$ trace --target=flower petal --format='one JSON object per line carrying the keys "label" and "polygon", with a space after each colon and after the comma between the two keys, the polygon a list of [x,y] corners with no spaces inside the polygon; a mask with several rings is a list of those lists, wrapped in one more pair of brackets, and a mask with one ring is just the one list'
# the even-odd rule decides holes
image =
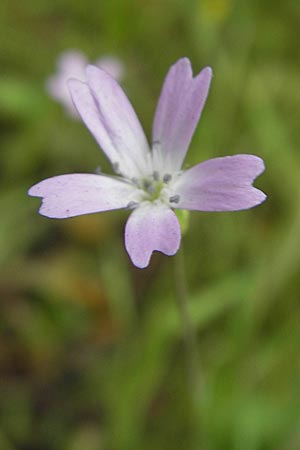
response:
{"label": "flower petal", "polygon": [[162,162],[164,167],[168,171],[172,172],[180,169],[182,164],[195,129],[198,122],[207,97],[212,74],[211,68],[206,67],[193,79],[191,64],[187,58],[182,58],[175,64],[170,69],[166,77],[156,111],[153,126],[153,145],[157,169],[161,166]]}
{"label": "flower petal", "polygon": [[97,66],[108,73],[115,79],[120,82],[124,76],[125,68],[123,62],[119,58],[112,56],[106,55],[108,56],[103,56],[99,59],[96,61],[95,65]]}
{"label": "flower petal", "polygon": [[146,203],[135,209],[130,216],[125,227],[125,243],[126,249],[134,265],[140,268],[145,268],[149,263],[153,251],[159,251],[170,256],[175,254],[179,249],[181,237],[180,226],[177,218],[173,211],[165,205],[159,204]]}
{"label": "flower petal", "polygon": [[43,197],[43,202],[41,207],[39,213],[47,217],[54,218],[66,218],[86,214],[109,210],[124,208],[134,199],[135,188],[127,183],[105,176],[89,174],[71,174],[67,175],[56,176],[42,181],[29,189],[28,194],[32,196]]}
{"label": "flower petal", "polygon": [[114,78],[104,71],[94,66],[87,66],[87,84],[76,80],[71,79],[68,83],[74,104],[86,125],[94,136],[96,140],[115,167],[124,175],[130,178],[143,175],[148,175],[149,171],[148,166],[150,158],[149,155],[149,147],[144,132],[136,115],[130,103],[122,89]]}
{"label": "flower petal", "polygon": [[180,202],[175,206],[182,209],[187,209],[205,211],[230,211],[246,209],[253,207],[261,203],[266,199],[266,195],[261,191],[252,186],[253,180],[263,172],[265,167],[262,159],[256,156],[244,154],[211,159],[197,165],[183,173],[174,186],[174,189],[180,197]]}
{"label": "flower petal", "polygon": [[[76,50],[69,50],[62,53],[59,57],[57,63],[58,68],[59,72],[63,74],[67,77],[75,76],[80,79],[84,79],[85,75],[85,68],[87,64],[87,60],[85,55],[81,52]],[[64,80],[67,81],[67,79]]]}
{"label": "flower petal", "polygon": [[57,72],[46,80],[46,88],[49,94],[55,99],[61,102],[68,114],[77,119],[79,118],[78,114],[75,108],[69,93],[67,85],[67,80],[71,77],[75,77],[79,79],[85,79],[85,68],[87,64],[87,61],[84,55],[80,52],[73,50],[62,53],[59,57],[57,63]]}

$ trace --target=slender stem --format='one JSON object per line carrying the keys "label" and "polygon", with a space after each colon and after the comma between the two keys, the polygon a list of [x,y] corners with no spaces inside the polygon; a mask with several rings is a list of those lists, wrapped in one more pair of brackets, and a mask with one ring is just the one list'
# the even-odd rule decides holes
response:
{"label": "slender stem", "polygon": [[174,259],[174,269],[177,303],[178,309],[181,319],[184,337],[186,352],[186,360],[188,383],[192,402],[194,406],[198,405],[198,401],[202,390],[202,380],[200,376],[200,371],[197,354],[197,338],[196,333],[191,316],[188,300],[188,294],[185,270],[183,249],[181,249]]}

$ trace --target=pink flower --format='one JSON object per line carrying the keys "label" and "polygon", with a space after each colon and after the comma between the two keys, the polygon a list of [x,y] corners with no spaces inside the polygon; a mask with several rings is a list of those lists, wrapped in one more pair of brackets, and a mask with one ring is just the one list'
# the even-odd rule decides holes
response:
{"label": "pink flower", "polygon": [[[58,101],[64,106],[66,113],[77,119],[79,117],[71,99],[67,84],[68,79],[73,78],[77,78],[81,80],[85,80],[85,70],[88,62],[84,54],[75,50],[69,50],[60,55],[57,62],[57,73],[48,78],[46,82],[46,88],[48,92],[54,99]],[[96,65],[104,70],[117,80],[119,81],[123,78],[124,72],[124,68],[122,62],[114,56],[105,56],[96,61]]]}
{"label": "pink flower", "polygon": [[148,144],[144,132],[130,103],[120,86],[108,73],[93,66],[87,66],[87,83],[69,79],[69,88],[75,105],[84,122],[112,164],[117,176],[89,174],[78,174],[62,175],[47,179],[31,187],[29,195],[44,198],[39,213],[50,218],[62,218],[122,208],[131,210],[125,229],[125,246],[133,264],[142,269],[148,265],[153,251],[160,251],[167,255],[174,255],[179,249],[181,237],[180,226],[174,208],[204,211],[233,211],[251,208],[263,202],[267,195],[252,186],[254,179],[264,171],[263,159],[253,155],[237,155],[210,159],[183,172],[182,165],[208,93],[212,72],[208,66],[193,78],[190,60],[183,58],[170,68],[164,83],[155,114],[152,136],[152,150]]}

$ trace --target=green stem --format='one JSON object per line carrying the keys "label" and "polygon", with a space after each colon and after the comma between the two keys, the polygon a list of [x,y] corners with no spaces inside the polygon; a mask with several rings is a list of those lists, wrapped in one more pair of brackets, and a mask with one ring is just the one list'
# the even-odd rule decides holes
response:
{"label": "green stem", "polygon": [[181,249],[174,259],[174,269],[176,292],[177,305],[182,324],[184,339],[186,354],[186,360],[188,384],[191,397],[191,401],[194,407],[199,407],[199,401],[202,389],[202,380],[200,375],[200,371],[197,352],[197,340],[196,331],[192,319],[188,301],[188,294],[185,270],[183,249]]}

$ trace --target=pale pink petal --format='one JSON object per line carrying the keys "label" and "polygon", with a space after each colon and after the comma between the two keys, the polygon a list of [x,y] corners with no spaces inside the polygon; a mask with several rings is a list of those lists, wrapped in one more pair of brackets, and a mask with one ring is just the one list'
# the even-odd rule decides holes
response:
{"label": "pale pink petal", "polygon": [[180,169],[199,119],[207,97],[212,74],[211,68],[207,67],[200,72],[194,79],[190,62],[187,58],[182,58],[175,64],[170,69],[165,80],[157,107],[153,127],[153,145],[155,157],[159,166],[162,160],[166,169],[171,172]]}
{"label": "pale pink petal", "polygon": [[167,255],[173,255],[179,250],[181,236],[179,223],[177,218],[173,211],[165,205],[153,203],[147,203],[135,209],[130,216],[127,222],[125,230],[125,243],[126,249],[134,265],[140,268],[145,268],[149,263],[153,251],[159,251]]}
{"label": "pale pink petal", "polygon": [[129,184],[106,176],[89,174],[71,174],[67,175],[56,176],[42,181],[30,188],[28,194],[32,196],[43,197],[42,205],[39,211],[42,215],[52,218],[66,218],[86,214],[116,209],[125,208],[129,202],[134,200],[135,189]]}
{"label": "pale pink petal", "polygon": [[264,163],[262,159],[256,156],[244,154],[211,159],[199,164],[184,172],[173,187],[180,199],[176,207],[183,209],[206,211],[231,211],[247,209],[255,206],[261,203],[266,199],[266,195],[258,189],[252,186],[253,181],[264,171]]}
{"label": "pale pink petal", "polygon": [[66,113],[76,120],[80,118],[70,96],[67,86],[67,79],[62,74],[58,74],[48,78],[46,82],[46,87],[47,91],[52,98],[59,101],[64,108]]}
{"label": "pale pink petal", "polygon": [[84,80],[85,78],[85,68],[87,64],[87,61],[85,57],[81,52],[74,50],[70,50],[61,54],[58,59],[57,66],[57,73],[49,77],[46,81],[46,88],[49,94],[55,99],[61,102],[61,103],[65,108],[66,112],[74,118],[78,119],[79,117],[72,101],[67,85],[67,80],[71,77]]}
{"label": "pale pink petal", "polygon": [[85,76],[85,68],[88,63],[85,55],[81,52],[77,50],[67,50],[60,55],[58,59],[57,65],[60,73],[65,74],[65,76],[69,77],[73,76],[78,78],[84,80]]}
{"label": "pale pink petal", "polygon": [[122,62],[119,58],[112,56],[103,56],[94,64],[103,70],[104,70],[109,74],[115,79],[120,82],[124,76],[124,66]]}
{"label": "pale pink petal", "polygon": [[117,82],[108,74],[104,71],[94,66],[88,66],[87,71],[87,84],[81,82],[77,80],[69,80],[69,87],[73,101],[77,109],[83,120],[107,156],[122,174],[131,178],[136,176],[149,175],[149,148],[145,135],[138,119],[130,103],[125,94]]}

